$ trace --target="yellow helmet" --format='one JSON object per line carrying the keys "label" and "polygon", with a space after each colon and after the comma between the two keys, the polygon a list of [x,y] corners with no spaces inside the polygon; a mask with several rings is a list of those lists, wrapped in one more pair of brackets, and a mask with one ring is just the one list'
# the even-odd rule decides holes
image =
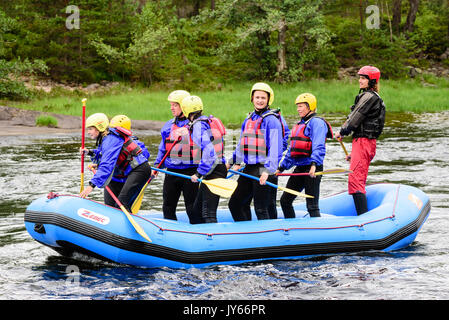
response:
{"label": "yellow helmet", "polygon": [[182,100],[186,97],[190,96],[190,93],[184,90],[176,90],[172,92],[169,95],[167,100],[170,102],[176,102],[179,104],[181,104]]}
{"label": "yellow helmet", "polygon": [[97,128],[98,131],[103,132],[108,128],[109,122],[108,117],[103,113],[96,113],[89,116],[86,120],[86,128],[89,127],[93,127]]}
{"label": "yellow helmet", "polygon": [[296,98],[295,103],[295,104],[302,103],[307,103],[311,111],[315,111],[317,107],[317,101],[315,96],[309,93],[303,93]]}
{"label": "yellow helmet", "polygon": [[254,91],[263,91],[268,93],[269,97],[268,107],[269,106],[271,106],[274,100],[274,93],[270,86],[268,84],[261,82],[259,82],[254,84],[251,90],[250,96],[250,100],[252,103],[253,95]]}
{"label": "yellow helmet", "polygon": [[126,129],[131,130],[131,120],[125,115],[115,115],[111,120],[109,125],[111,128],[118,127],[116,126],[121,127]]}
{"label": "yellow helmet", "polygon": [[203,104],[201,98],[197,96],[188,96],[183,99],[180,105],[182,112],[187,118],[190,113],[203,110]]}

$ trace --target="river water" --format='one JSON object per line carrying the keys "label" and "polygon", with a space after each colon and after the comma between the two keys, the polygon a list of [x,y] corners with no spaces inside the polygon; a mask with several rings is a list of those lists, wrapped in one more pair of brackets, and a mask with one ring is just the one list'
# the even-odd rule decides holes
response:
{"label": "river water", "polygon": [[[25,229],[23,220],[26,207],[31,201],[52,191],[64,194],[77,194],[80,187],[79,134],[67,134],[59,136],[35,136],[1,137],[0,147],[0,299],[9,300],[54,299],[140,299],[163,300],[167,299],[212,300],[243,299],[247,300],[274,299],[449,299],[449,236],[448,201],[449,162],[447,158],[449,147],[449,112],[416,115],[409,113],[389,114],[383,136],[378,142],[377,154],[370,168],[368,183],[387,182],[407,184],[420,188],[430,196],[432,207],[430,215],[411,247],[390,253],[374,252],[328,255],[292,261],[270,261],[229,266],[219,265],[202,269],[136,268],[108,263],[82,256],[64,257],[33,240]],[[161,210],[162,174],[147,189],[142,210]],[[346,190],[347,175],[329,175],[322,178],[321,195],[325,196]],[[335,141],[329,141],[324,168],[348,167],[341,146]],[[157,132],[143,131],[137,134],[150,148],[152,161],[155,156],[160,137]],[[330,115],[326,117],[336,128],[343,122],[344,115]],[[92,194],[93,199],[102,201],[102,193],[97,188]],[[221,200],[220,207],[227,208],[227,200]],[[346,148],[350,150],[350,140],[345,140]],[[89,181],[90,173],[85,172],[85,181]]]}

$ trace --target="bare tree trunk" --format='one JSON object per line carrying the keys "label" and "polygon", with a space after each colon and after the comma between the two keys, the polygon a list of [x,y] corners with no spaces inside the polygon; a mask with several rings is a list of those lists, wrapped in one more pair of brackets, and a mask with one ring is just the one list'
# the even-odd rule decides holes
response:
{"label": "bare tree trunk", "polygon": [[390,42],[393,42],[393,35],[391,19],[389,12],[388,1],[386,1],[386,7],[388,19],[390,32]]}
{"label": "bare tree trunk", "polygon": [[394,0],[393,3],[393,12],[392,27],[395,34],[399,35],[400,33],[401,13],[401,4],[402,0]]}
{"label": "bare tree trunk", "polygon": [[360,24],[360,29],[361,27],[360,34],[360,40],[363,40],[363,33],[365,25],[365,14],[366,4],[364,0],[360,0],[359,5]]}
{"label": "bare tree trunk", "polygon": [[416,17],[419,5],[419,1],[421,0],[409,0],[410,6],[410,10],[409,10],[404,31],[409,33],[413,32],[414,26],[414,24]]}
{"label": "bare tree trunk", "polygon": [[212,11],[215,10],[215,0],[211,0],[211,6],[210,6]]}
{"label": "bare tree trunk", "polygon": [[447,32],[448,30],[447,35],[447,40],[449,41],[449,0],[447,0],[446,9],[447,14],[446,17],[448,17],[447,19],[448,23],[447,27],[448,26]]}
{"label": "bare tree trunk", "polygon": [[285,38],[286,36],[287,26],[285,22],[285,18],[280,21],[278,37],[278,44],[279,48],[277,53],[278,59],[277,71],[278,75],[278,81],[280,82],[284,82],[283,76],[283,72],[287,69],[286,58]]}

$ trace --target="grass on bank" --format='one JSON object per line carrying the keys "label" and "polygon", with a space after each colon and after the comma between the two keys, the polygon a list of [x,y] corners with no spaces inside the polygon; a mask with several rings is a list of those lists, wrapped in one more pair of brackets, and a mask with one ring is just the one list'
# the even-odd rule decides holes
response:
{"label": "grass on bank", "polygon": [[[130,87],[122,84],[119,89],[106,93],[99,92],[86,95],[82,93],[61,92],[57,95],[43,95],[29,102],[8,103],[8,105],[20,108],[41,111],[80,116],[82,109],[81,99],[87,96],[86,110],[87,116],[97,112],[102,112],[111,117],[117,114],[125,114],[132,119],[153,120],[165,121],[172,117],[167,99],[170,90]],[[431,77],[424,80],[381,80],[380,93],[385,102],[389,112],[434,112],[449,110],[449,79]],[[281,85],[270,83],[275,93],[273,108],[281,108],[284,116],[296,116],[296,107],[293,102],[300,93],[309,92],[317,96],[319,113],[340,113],[347,114],[355,96],[358,92],[358,80],[310,80],[302,82]],[[225,83],[220,90],[210,91],[191,91],[191,94],[200,96],[204,105],[204,115],[212,114],[220,118],[227,126],[238,126],[252,109],[250,101],[250,90],[253,84],[249,82],[234,83]]]}
{"label": "grass on bank", "polygon": [[37,117],[35,122],[37,127],[38,126],[52,127],[56,128],[58,124],[57,119],[51,116],[41,115]]}

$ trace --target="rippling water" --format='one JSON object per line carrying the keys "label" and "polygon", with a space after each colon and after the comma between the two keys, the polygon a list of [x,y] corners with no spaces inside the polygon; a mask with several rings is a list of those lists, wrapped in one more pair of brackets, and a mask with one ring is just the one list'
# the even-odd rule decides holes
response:
{"label": "rippling water", "polygon": [[[430,196],[432,205],[431,214],[412,245],[405,249],[389,253],[371,252],[320,256],[301,260],[280,260],[229,266],[219,265],[206,268],[182,270],[165,268],[151,269],[127,267],[104,262],[82,256],[64,257],[33,240],[25,230],[23,218],[26,207],[33,200],[51,191],[67,194],[78,194],[80,181],[78,149],[81,141],[78,134],[55,137],[3,137],[0,141],[0,299],[14,300],[20,299],[189,299],[225,300],[232,299],[449,299],[449,224],[448,220],[449,168],[447,157],[449,146],[449,112],[433,114],[389,114],[384,134],[378,142],[377,154],[371,166],[367,183],[388,182],[408,184],[420,188]],[[162,177],[151,182],[142,206],[146,210],[161,210]],[[347,167],[343,151],[337,142],[332,141],[327,144],[326,168]],[[325,176],[320,184],[323,197],[346,189],[346,175]],[[151,132],[139,132],[139,136],[150,148],[152,161],[155,156],[160,137]],[[340,125],[343,119],[342,115],[327,116],[333,125]],[[102,191],[95,190],[91,197],[102,202]],[[224,198],[219,205],[226,209],[227,203]],[[348,139],[345,146],[350,150],[350,143]],[[86,182],[91,174],[86,172]]]}

